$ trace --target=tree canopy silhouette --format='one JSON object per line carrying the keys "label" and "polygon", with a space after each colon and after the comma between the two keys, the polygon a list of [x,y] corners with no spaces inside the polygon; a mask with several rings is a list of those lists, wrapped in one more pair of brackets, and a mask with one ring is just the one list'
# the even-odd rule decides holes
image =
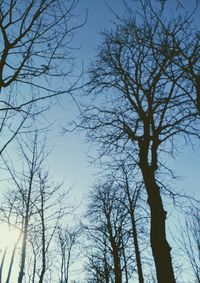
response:
{"label": "tree canopy silhouette", "polygon": [[[115,160],[123,159],[139,168],[145,185],[151,216],[150,240],[156,269],[158,283],[174,283],[175,279],[169,245],[166,236],[166,223],[167,212],[164,207],[161,194],[162,184],[157,175],[165,167],[162,161],[166,153],[173,154],[177,138],[184,137],[187,141],[192,137],[199,137],[199,117],[196,105],[196,98],[195,83],[189,69],[189,63],[192,62],[192,68],[196,70],[199,65],[199,47],[199,36],[192,23],[191,15],[165,19],[164,14],[164,7],[157,10],[152,7],[150,1],[141,1],[141,11],[135,15],[129,8],[127,17],[120,20],[111,31],[102,32],[102,42],[98,49],[96,58],[91,65],[89,72],[90,79],[88,85],[87,92],[94,97],[99,97],[90,105],[85,108],[80,118],[80,124],[74,126],[86,130],[88,139],[100,149],[99,156],[105,156],[114,155]],[[192,35],[190,29],[194,30]]]}

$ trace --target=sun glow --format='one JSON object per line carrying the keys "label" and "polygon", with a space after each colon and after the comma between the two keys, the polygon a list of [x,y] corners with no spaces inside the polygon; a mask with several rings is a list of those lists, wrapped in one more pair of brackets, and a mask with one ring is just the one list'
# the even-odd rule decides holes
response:
{"label": "sun glow", "polygon": [[13,227],[10,227],[6,224],[0,224],[0,252],[2,252],[6,249],[13,249],[15,245],[19,242],[20,231],[17,229]]}

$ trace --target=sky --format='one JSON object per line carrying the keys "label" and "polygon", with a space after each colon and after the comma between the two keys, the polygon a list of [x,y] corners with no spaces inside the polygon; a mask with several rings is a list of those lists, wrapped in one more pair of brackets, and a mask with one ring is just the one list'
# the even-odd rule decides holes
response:
{"label": "sky", "polygon": [[[65,178],[65,184],[68,185],[73,186],[72,195],[80,201],[85,195],[96,178],[97,171],[95,167],[89,163],[88,153],[89,149],[88,145],[84,138],[84,134],[70,133],[63,135],[61,134],[61,128],[67,126],[68,123],[74,119],[79,112],[72,99],[66,100],[61,98],[61,110],[60,105],[53,109],[53,116],[57,121],[56,125],[60,124],[60,128],[56,126],[54,133],[53,141],[55,137],[55,148],[51,156],[52,162],[50,168],[56,177],[61,179]],[[113,0],[106,1],[102,0],[80,0],[76,10],[74,14],[79,15],[76,21],[84,21],[86,15],[87,13],[87,23],[77,32],[71,45],[76,49],[78,46],[78,50],[73,51],[76,58],[78,72],[81,69],[82,65],[86,68],[95,56],[97,47],[101,40],[100,32],[112,26],[112,22],[115,18],[107,6],[108,4],[116,13],[121,15],[124,8],[122,0],[113,1]],[[135,1],[129,0],[127,2],[135,5]]]}
{"label": "sky", "polygon": [[[89,163],[88,155],[89,149],[88,145],[84,138],[84,134],[71,133],[61,134],[63,126],[67,126],[68,122],[74,119],[78,113],[78,110],[72,99],[61,99],[61,103],[53,109],[53,116],[56,122],[51,140],[55,145],[51,157],[50,168],[56,178],[61,179],[65,178],[65,184],[73,187],[72,193],[76,198],[80,199],[84,196],[88,189],[95,180],[97,171],[95,167]],[[108,5],[117,15],[123,15],[124,9],[123,0],[80,0],[75,13],[80,16],[80,20],[84,19],[87,10],[88,16],[86,24],[78,31],[74,38],[72,45],[74,47],[81,47],[73,52],[77,58],[77,71],[82,63],[85,69],[93,59],[96,53],[97,46],[101,41],[100,32],[104,30],[112,27],[115,17],[113,13],[109,10]],[[199,148],[196,144],[194,147],[182,145],[176,159],[169,161],[170,167],[176,171],[178,176],[182,177],[180,181],[176,184],[180,191],[194,194],[199,197],[200,178],[199,171],[200,153]],[[175,14],[177,13],[175,1],[168,0],[168,11]],[[183,0],[182,4],[188,12],[192,7],[192,1]],[[139,1],[129,0],[127,2],[134,10],[137,6]],[[159,5],[158,1],[154,0],[154,4]],[[197,25],[200,22],[198,18]]]}

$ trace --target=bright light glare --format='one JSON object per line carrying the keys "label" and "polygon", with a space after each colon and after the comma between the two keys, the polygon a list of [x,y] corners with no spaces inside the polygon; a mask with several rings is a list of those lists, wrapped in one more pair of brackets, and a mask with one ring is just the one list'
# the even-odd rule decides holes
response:
{"label": "bright light glare", "polygon": [[18,240],[20,233],[20,231],[13,227],[9,227],[8,225],[0,223],[0,252],[2,252],[6,249],[4,248],[12,249],[14,247]]}

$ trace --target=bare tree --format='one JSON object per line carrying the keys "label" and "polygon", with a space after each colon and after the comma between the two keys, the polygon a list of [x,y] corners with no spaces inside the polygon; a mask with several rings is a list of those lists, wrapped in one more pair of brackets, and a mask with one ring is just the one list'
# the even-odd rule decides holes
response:
{"label": "bare tree", "polygon": [[[125,193],[126,198],[124,202],[123,203],[124,206],[127,210],[130,217],[131,227],[133,229],[131,229],[133,240],[135,252],[135,256],[137,267],[138,279],[139,283],[144,283],[144,276],[142,264],[141,255],[138,237],[138,233],[136,216],[137,214],[136,209],[137,211],[137,205],[139,205],[139,200],[141,192],[141,185],[137,186],[137,184],[135,184],[135,188],[133,191],[131,188],[128,172],[127,173],[125,169],[123,171],[123,180],[121,184],[118,184]],[[143,239],[144,237],[144,232],[143,234]]]}
{"label": "bare tree", "polygon": [[79,26],[72,24],[72,12],[79,1],[75,0],[66,2],[61,0],[52,0],[42,1],[30,0],[25,2],[20,0],[15,0],[10,2],[2,1],[0,7],[1,20],[0,24],[2,47],[1,46],[0,79],[0,89],[6,88],[15,82],[19,82],[25,84],[29,84],[42,88],[42,81],[38,81],[39,77],[61,76],[68,74],[68,70],[60,68],[64,65],[60,65],[64,59],[70,62],[71,57],[69,54],[68,45],[72,38],[74,32]]}
{"label": "bare tree", "polygon": [[59,227],[58,232],[58,241],[60,252],[61,257],[60,276],[60,283],[69,283],[69,275],[70,267],[72,259],[72,254],[74,249],[77,245],[78,241],[79,236],[80,238],[81,228],[79,227],[69,227],[64,229],[61,227]]}
{"label": "bare tree", "polygon": [[[125,161],[139,167],[146,190],[151,217],[150,239],[152,251],[156,267],[157,279],[159,283],[175,283],[175,277],[172,262],[171,251],[166,234],[166,221],[167,213],[163,205],[161,193],[163,187],[157,175],[165,166],[162,162],[162,153],[169,153],[173,155],[176,138],[183,135],[186,140],[191,136],[199,138],[199,123],[196,108],[190,96],[195,96],[189,87],[188,80],[184,80],[184,72],[177,66],[180,61],[176,43],[181,41],[183,34],[188,33],[192,25],[190,16],[169,19],[168,21],[164,19],[164,8],[155,11],[149,1],[141,1],[142,10],[135,16],[129,8],[127,18],[120,21],[111,32],[102,32],[103,42],[98,51],[98,56],[89,69],[90,80],[88,84],[88,92],[93,95],[98,95],[102,97],[86,108],[81,117],[81,121],[78,127],[87,130],[87,137],[95,145],[100,145],[100,157],[106,156],[105,161],[108,162],[107,156],[113,155]],[[192,44],[196,42],[196,35],[188,42],[184,43],[189,51]],[[185,88],[190,92],[186,93]]]}
{"label": "bare tree", "polygon": [[[23,148],[24,157],[27,163],[29,169],[28,180],[27,185],[25,179],[25,186],[21,185],[17,182],[18,187],[22,193],[20,197],[19,201],[23,200],[22,207],[24,207],[24,214],[22,215],[23,219],[23,229],[22,227],[23,233],[22,248],[21,257],[20,270],[19,272],[18,283],[22,283],[23,277],[25,273],[25,266],[26,256],[29,228],[29,224],[31,217],[33,213],[33,208],[35,200],[32,199],[32,196],[35,184],[34,185],[35,180],[35,176],[37,175],[39,168],[40,170],[41,159],[41,155],[44,148],[38,152],[38,147],[37,136],[36,134],[33,143],[33,147],[29,150],[31,150],[31,155],[30,157],[26,154]],[[22,144],[21,147],[22,149]]]}
{"label": "bare tree", "polygon": [[97,251],[91,250],[90,252],[87,248],[87,257],[88,261],[86,267],[87,276],[87,280],[92,283],[92,282],[97,283],[97,282],[102,283],[104,282],[107,283],[113,282],[112,278],[113,278],[112,262],[110,260],[108,250],[107,243],[105,239],[103,239],[101,243],[101,247],[99,244],[95,245],[95,250]]}
{"label": "bare tree", "polygon": [[199,205],[197,206],[193,204],[188,210],[187,208],[187,214],[185,217],[185,225],[181,225],[181,241],[179,237],[178,242],[178,246],[182,251],[182,253],[189,263],[192,269],[194,276],[195,283],[196,282],[200,282],[200,219],[199,215],[200,211],[199,209]]}
{"label": "bare tree", "polygon": [[123,200],[119,197],[120,193],[116,189],[112,183],[112,180],[95,186],[89,197],[89,202],[87,215],[89,220],[89,223],[86,230],[90,239],[95,243],[94,250],[89,258],[90,260],[90,266],[92,266],[99,278],[104,282],[111,282],[109,281],[112,277],[115,283],[126,282],[130,278],[131,262],[132,254],[131,256],[130,241],[130,237],[127,213],[123,205]]}
{"label": "bare tree", "polygon": [[20,169],[23,171],[17,171],[4,160],[7,169],[17,189],[14,189],[8,192],[6,196],[7,200],[6,201],[1,209],[3,215],[4,221],[11,223],[19,228],[22,232],[22,245],[21,252],[20,269],[19,273],[18,282],[22,282],[25,271],[25,266],[27,250],[28,239],[30,223],[32,217],[34,213],[34,206],[37,199],[35,192],[37,174],[39,172],[41,163],[44,157],[44,144],[39,149],[37,140],[38,138],[37,132],[32,142],[28,145],[27,143],[20,143],[19,147],[23,157],[25,166]]}
{"label": "bare tree", "polygon": [[[52,103],[52,98],[61,94],[69,94],[75,87],[75,81],[62,86],[58,86],[55,79],[68,77],[72,69],[73,61],[73,57],[70,51],[70,44],[73,38],[74,33],[82,24],[75,24],[73,12],[78,3],[78,0],[72,0],[68,1],[60,0],[29,0],[24,2],[23,0],[13,0],[11,1],[1,1],[0,6],[0,39],[1,43],[0,52],[0,91],[1,95],[0,106],[0,134],[4,137],[1,141],[0,146],[0,155],[19,132],[22,127],[28,119],[33,117],[33,115],[38,114],[49,108]],[[46,99],[45,103],[39,105],[37,102]]]}
{"label": "bare tree", "polygon": [[[61,185],[55,185],[49,181],[48,173],[44,172],[43,168],[45,159],[47,155],[45,148],[46,146],[46,141],[43,135],[40,138],[38,131],[36,131],[32,140],[27,138],[26,140],[20,140],[19,147],[20,155],[22,159],[22,168],[18,162],[18,169],[11,165],[4,159],[6,167],[10,174],[13,186],[13,190],[6,192],[6,200],[1,209],[3,220],[17,227],[22,233],[22,241],[20,249],[20,253],[18,283],[22,283],[24,276],[30,272],[30,277],[33,283],[36,279],[40,283],[44,282],[44,276],[49,267],[49,249],[59,226],[59,222],[66,213],[66,205],[62,206],[62,199],[64,202],[65,194],[61,192]],[[30,259],[31,265],[30,267],[28,263]],[[33,263],[31,260],[33,252]]]}
{"label": "bare tree", "polygon": [[39,274],[39,283],[42,283],[44,280],[44,276],[48,268],[48,263],[49,259],[48,259],[51,242],[52,242],[54,237],[56,237],[56,233],[59,227],[59,223],[66,212],[64,208],[61,204],[64,200],[65,194],[60,191],[62,185],[54,185],[49,182],[49,178],[48,173],[44,173],[40,172],[39,176],[40,184],[39,182],[40,189],[38,202],[36,204],[36,209],[38,216],[38,222],[36,217],[36,223],[38,223],[38,227],[36,234],[39,237],[36,237],[37,241],[40,242],[41,254],[40,252],[41,260],[41,266]]}

